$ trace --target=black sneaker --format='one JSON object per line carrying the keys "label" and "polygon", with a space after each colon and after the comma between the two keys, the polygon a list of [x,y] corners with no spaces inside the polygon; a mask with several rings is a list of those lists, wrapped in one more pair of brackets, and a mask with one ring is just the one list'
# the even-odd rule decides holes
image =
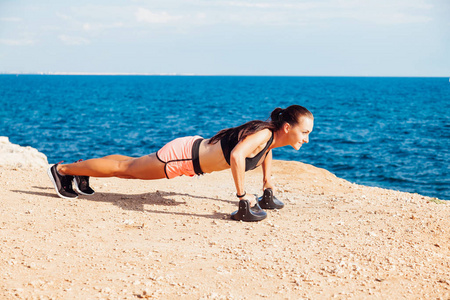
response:
{"label": "black sneaker", "polygon": [[[74,186],[76,191],[81,194],[86,195],[92,195],[96,192],[89,186],[89,176],[74,176],[73,181]],[[77,163],[82,161],[82,159],[81,159],[73,163]]]}
{"label": "black sneaker", "polygon": [[78,197],[78,194],[73,190],[72,185],[73,176],[68,175],[66,176],[60,175],[57,171],[57,163],[49,168],[47,173],[55,188],[57,194],[62,198],[69,199],[73,199]]}
{"label": "black sneaker", "polygon": [[74,176],[73,181],[74,186],[76,191],[81,194],[86,195],[92,195],[96,192],[89,186],[89,176]]}

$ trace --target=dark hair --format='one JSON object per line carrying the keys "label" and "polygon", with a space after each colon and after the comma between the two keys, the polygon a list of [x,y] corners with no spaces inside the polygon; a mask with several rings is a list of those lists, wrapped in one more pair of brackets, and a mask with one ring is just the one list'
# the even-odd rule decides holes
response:
{"label": "dark hair", "polygon": [[248,136],[264,129],[269,129],[272,131],[276,131],[282,128],[283,124],[288,123],[292,126],[298,124],[298,120],[302,117],[308,117],[313,119],[312,113],[307,109],[299,105],[291,105],[285,109],[277,108],[273,110],[270,116],[270,120],[266,121],[255,120],[246,123],[237,127],[230,128],[221,130],[209,140],[209,144],[214,144],[221,140],[225,136],[234,132],[238,133],[238,142],[244,140]]}

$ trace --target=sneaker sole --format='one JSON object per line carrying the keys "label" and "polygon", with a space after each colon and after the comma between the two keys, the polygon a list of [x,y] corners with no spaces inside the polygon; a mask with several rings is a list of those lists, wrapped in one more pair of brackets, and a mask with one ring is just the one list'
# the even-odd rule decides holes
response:
{"label": "sneaker sole", "polygon": [[78,186],[76,179],[74,178],[72,182],[76,192],[81,193],[79,194],[90,196],[90,195],[94,195],[95,193],[95,192],[91,194],[89,194],[82,192]]}
{"label": "sneaker sole", "polygon": [[52,174],[52,172],[51,170],[53,166],[52,166],[48,169],[47,173],[51,181],[52,182],[56,192],[59,197],[66,199],[75,199],[79,196],[75,197],[67,197],[59,193],[57,185]]}

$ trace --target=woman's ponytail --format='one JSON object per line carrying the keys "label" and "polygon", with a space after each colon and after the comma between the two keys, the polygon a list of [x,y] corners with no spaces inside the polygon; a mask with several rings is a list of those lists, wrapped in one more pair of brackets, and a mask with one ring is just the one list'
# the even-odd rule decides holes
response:
{"label": "woman's ponytail", "polygon": [[282,120],[282,119],[281,115],[284,110],[284,109],[277,107],[279,108],[274,109],[272,112],[270,117],[273,123],[277,124],[281,122]]}

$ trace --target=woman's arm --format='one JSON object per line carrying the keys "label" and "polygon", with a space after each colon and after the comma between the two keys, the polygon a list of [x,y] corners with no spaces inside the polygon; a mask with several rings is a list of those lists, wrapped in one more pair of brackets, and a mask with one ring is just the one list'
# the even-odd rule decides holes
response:
{"label": "woman's arm", "polygon": [[[258,147],[267,143],[271,136],[271,132],[269,129],[265,129],[251,135],[247,137],[242,141],[238,143],[232,151],[230,155],[230,165],[237,192],[238,195],[242,195],[246,192],[244,187],[245,179],[245,158],[250,156]],[[250,205],[254,205],[256,200],[250,196],[248,195],[239,199],[250,200]]]}
{"label": "woman's arm", "polygon": [[270,150],[262,164],[263,176],[263,190],[264,190],[270,187],[273,191],[275,187],[274,186],[271,179],[272,169],[272,150]]}

